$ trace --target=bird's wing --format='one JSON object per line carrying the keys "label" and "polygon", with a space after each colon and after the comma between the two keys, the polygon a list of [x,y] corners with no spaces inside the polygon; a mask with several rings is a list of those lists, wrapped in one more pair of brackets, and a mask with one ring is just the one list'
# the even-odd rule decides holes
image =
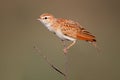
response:
{"label": "bird's wing", "polygon": [[77,39],[83,40],[91,42],[96,42],[95,36],[93,35],[85,29],[83,28],[81,28],[81,31],[76,35]]}
{"label": "bird's wing", "polygon": [[70,20],[62,19],[58,19],[58,23],[62,24],[60,26],[62,27],[60,27],[63,34],[70,37],[75,38],[76,38],[76,34],[80,29],[81,28],[76,26],[78,26],[78,23],[76,23]]}
{"label": "bird's wing", "polygon": [[73,20],[60,19],[59,20],[61,23],[61,30],[64,35],[74,38],[81,40],[90,41],[91,42],[95,42],[96,40],[95,41],[95,36],[94,36],[84,28],[77,22],[71,21]]}

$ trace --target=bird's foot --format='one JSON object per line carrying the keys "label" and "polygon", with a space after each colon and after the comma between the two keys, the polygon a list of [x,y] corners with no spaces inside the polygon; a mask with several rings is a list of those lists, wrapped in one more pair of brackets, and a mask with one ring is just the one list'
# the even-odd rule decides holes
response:
{"label": "bird's foot", "polygon": [[68,50],[67,52],[67,48],[64,48],[63,50],[65,55],[66,53],[67,55]]}

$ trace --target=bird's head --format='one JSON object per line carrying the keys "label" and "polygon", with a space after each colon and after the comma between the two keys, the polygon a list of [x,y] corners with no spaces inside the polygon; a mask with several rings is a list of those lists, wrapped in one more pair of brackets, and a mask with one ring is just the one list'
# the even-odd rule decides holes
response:
{"label": "bird's head", "polygon": [[36,20],[38,20],[42,23],[46,25],[48,24],[52,24],[55,19],[53,15],[48,13],[43,13],[45,14],[40,15],[38,19]]}

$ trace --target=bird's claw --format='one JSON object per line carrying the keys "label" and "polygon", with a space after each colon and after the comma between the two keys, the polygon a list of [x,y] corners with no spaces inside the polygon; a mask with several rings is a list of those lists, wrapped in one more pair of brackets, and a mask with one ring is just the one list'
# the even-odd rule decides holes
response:
{"label": "bird's claw", "polygon": [[68,48],[64,48],[63,50],[65,55],[68,51],[67,50],[67,49]]}

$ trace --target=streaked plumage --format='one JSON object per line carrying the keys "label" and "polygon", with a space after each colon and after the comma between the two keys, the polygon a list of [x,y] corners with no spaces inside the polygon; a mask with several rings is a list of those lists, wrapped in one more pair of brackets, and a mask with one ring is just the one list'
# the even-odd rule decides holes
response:
{"label": "streaked plumage", "polygon": [[66,53],[67,49],[68,49],[75,44],[76,40],[82,40],[87,41],[92,43],[96,42],[95,36],[93,35],[85,29],[77,22],[71,20],[59,18],[55,18],[52,14],[46,13],[45,13],[41,15],[40,16],[38,20],[42,22],[48,29],[49,30],[57,35],[62,41],[67,40],[69,40],[73,42],[73,43],[68,46],[64,48],[64,52]]}

